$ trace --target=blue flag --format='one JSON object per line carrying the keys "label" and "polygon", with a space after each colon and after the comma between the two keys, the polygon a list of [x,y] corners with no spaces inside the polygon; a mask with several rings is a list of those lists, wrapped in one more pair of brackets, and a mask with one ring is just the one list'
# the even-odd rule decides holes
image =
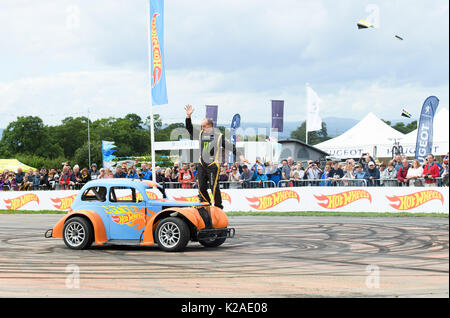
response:
{"label": "blue flag", "polygon": [[[241,118],[240,114],[235,114],[233,117],[231,124],[231,128],[230,135],[232,144],[236,147],[237,140],[236,135],[236,131],[240,126]],[[230,166],[236,161],[236,158],[234,153],[230,152],[228,158],[228,162]]]}
{"label": "blue flag", "polygon": [[111,165],[112,160],[116,158],[117,157],[112,154],[116,151],[116,145],[113,143],[115,142],[107,141],[102,141],[102,151],[103,167],[105,168],[109,168]]}
{"label": "blue flag", "polygon": [[426,156],[432,153],[433,133],[433,122],[435,113],[439,103],[439,99],[434,96],[429,96],[425,101],[423,105],[420,117],[417,133],[417,137],[415,153],[415,158],[419,160],[421,163],[425,162]]}
{"label": "blue flag", "polygon": [[152,99],[152,105],[159,105],[168,104],[165,73],[164,54],[164,0],[150,0],[150,17],[149,44],[151,59],[150,67],[151,77]]}

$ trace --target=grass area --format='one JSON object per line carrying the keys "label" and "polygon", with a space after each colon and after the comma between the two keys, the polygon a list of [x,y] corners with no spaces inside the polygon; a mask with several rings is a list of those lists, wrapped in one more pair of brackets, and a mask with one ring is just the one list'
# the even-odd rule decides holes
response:
{"label": "grass area", "polygon": [[[384,213],[372,212],[250,212],[237,211],[233,212],[227,212],[227,216],[333,216],[356,217],[429,217],[448,218],[450,215],[443,213],[412,213],[402,212],[396,213],[388,212]],[[9,210],[0,210],[0,214],[66,214],[67,212],[63,211],[45,210],[37,211],[17,210],[13,211]]]}

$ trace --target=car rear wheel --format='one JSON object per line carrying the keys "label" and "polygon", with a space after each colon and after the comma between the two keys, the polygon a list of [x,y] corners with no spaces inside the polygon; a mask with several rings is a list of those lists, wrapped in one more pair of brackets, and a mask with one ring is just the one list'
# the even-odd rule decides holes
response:
{"label": "car rear wheel", "polygon": [[164,219],[160,221],[157,227],[155,232],[155,236],[156,242],[161,250],[172,252],[181,251],[185,248],[189,241],[190,237],[190,231],[188,226],[182,219],[175,217],[170,217]]}
{"label": "car rear wheel", "polygon": [[79,250],[88,248],[92,245],[93,241],[93,230],[91,225],[86,219],[79,217],[75,217],[70,219],[64,224],[63,231],[63,239],[67,247]]}

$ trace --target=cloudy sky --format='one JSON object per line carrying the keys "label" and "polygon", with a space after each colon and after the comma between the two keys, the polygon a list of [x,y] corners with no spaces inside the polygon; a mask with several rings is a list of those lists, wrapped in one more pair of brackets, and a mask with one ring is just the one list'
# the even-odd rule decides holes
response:
{"label": "cloudy sky", "polygon": [[[184,104],[192,104],[196,109],[194,120],[200,120],[205,114],[205,104],[219,104],[219,123],[229,122],[235,113],[240,113],[243,121],[260,122],[270,121],[270,99],[285,99],[285,121],[305,120],[305,84],[309,83],[322,99],[321,117],[340,117],[360,119],[371,111],[382,118],[399,119],[402,107],[417,117],[425,97],[435,95],[441,100],[440,107],[449,108],[449,0],[404,0],[400,1],[328,0],[165,0],[165,57],[169,104],[155,107],[155,113],[160,113],[165,123],[184,120]],[[19,115],[39,115],[47,125],[59,124],[64,117],[86,115],[89,108],[92,119],[110,116],[118,117],[133,112],[146,117],[150,106],[146,18],[146,0],[1,0],[0,29],[0,128],[4,128]],[[359,19],[371,20],[379,24],[377,29],[357,30],[356,23]],[[404,41],[396,40],[395,35],[403,37]]]}

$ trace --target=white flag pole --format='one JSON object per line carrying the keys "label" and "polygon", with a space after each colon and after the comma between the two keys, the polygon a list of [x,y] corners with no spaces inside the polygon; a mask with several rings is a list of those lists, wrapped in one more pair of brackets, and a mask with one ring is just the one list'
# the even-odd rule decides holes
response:
{"label": "white flag pole", "polygon": [[152,181],[156,183],[156,167],[154,143],[154,120],[151,89],[152,78],[151,65],[152,61],[151,58],[152,52],[151,39],[150,4],[150,0],[146,0],[147,13],[146,16],[147,20],[148,42],[148,58],[149,62],[148,67],[149,77],[150,97],[150,133],[151,151],[152,169],[151,167],[152,175]]}
{"label": "white flag pole", "polygon": [[305,125],[305,137],[306,135],[305,141],[307,145],[308,143],[308,92],[307,87],[308,89],[309,85],[310,84],[306,83],[306,105],[307,109],[306,113],[307,115]]}

